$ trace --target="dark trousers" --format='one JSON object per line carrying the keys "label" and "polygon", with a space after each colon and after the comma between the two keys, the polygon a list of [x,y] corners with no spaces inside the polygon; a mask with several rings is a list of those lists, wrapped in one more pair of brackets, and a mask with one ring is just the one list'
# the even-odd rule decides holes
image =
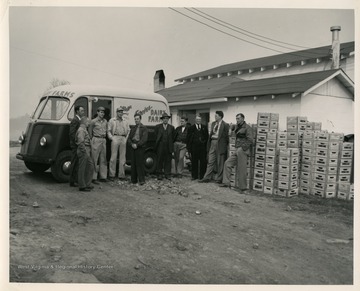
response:
{"label": "dark trousers", "polygon": [[191,158],[192,178],[194,179],[203,178],[206,171],[206,166],[207,165],[206,156],[207,152],[206,147],[206,143],[205,145],[199,144],[195,145],[195,143],[192,148],[191,154]]}
{"label": "dark trousers", "polygon": [[172,157],[172,153],[169,152],[169,145],[166,143],[160,143],[158,148],[157,151],[157,156],[158,160],[157,167],[157,171],[158,175],[162,175],[164,173],[166,177],[170,177],[171,175],[171,167]]}
{"label": "dark trousers", "polygon": [[77,151],[77,154],[79,158],[78,179],[79,188],[84,188],[92,185],[91,184],[91,183],[94,171],[94,165],[93,160],[90,156],[90,147],[86,147],[86,152],[82,152],[79,148]]}
{"label": "dark trousers", "polygon": [[71,149],[71,160],[70,171],[70,175],[69,180],[70,184],[77,183],[78,181],[78,170],[79,160],[77,154],[77,147],[75,147]]}
{"label": "dark trousers", "polygon": [[131,182],[134,183],[140,182],[145,182],[144,157],[144,153],[145,149],[143,148],[139,148],[135,149],[131,148]]}

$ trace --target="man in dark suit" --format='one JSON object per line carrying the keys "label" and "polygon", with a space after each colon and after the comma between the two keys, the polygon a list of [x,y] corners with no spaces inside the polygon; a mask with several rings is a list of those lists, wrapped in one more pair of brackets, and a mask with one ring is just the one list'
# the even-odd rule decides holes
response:
{"label": "man in dark suit", "polygon": [[184,167],[184,160],[187,149],[187,140],[188,130],[189,126],[187,126],[187,120],[189,120],[185,117],[181,117],[180,122],[180,126],[177,127],[175,131],[174,139],[174,143],[175,165],[175,171],[177,178],[181,178],[183,173]]}
{"label": "man in dark suit", "polygon": [[222,183],[224,163],[227,157],[227,153],[229,141],[229,124],[224,121],[223,120],[224,115],[222,111],[216,111],[215,116],[215,122],[213,122],[211,126],[211,130],[207,146],[208,150],[208,160],[206,172],[202,180],[198,181],[202,183],[210,181],[216,169],[216,174],[213,179],[218,183]]}
{"label": "man in dark suit", "polygon": [[135,126],[131,129],[128,137],[127,142],[131,147],[131,183],[136,184],[139,180],[139,184],[142,185],[145,183],[144,157],[145,146],[148,139],[148,131],[147,127],[142,124],[141,121],[142,116],[138,113],[135,113],[134,118],[135,122]]}
{"label": "man in dark suit", "polygon": [[[192,180],[201,179],[203,178],[206,170],[206,163],[207,143],[209,135],[207,127],[201,124],[201,116],[197,115],[195,119],[195,124],[189,127],[188,133],[187,146],[189,152],[191,156]],[[199,163],[200,165],[200,172],[199,169]]]}
{"label": "man in dark suit", "polygon": [[71,187],[75,187],[77,186],[78,176],[78,166],[79,160],[77,154],[77,147],[78,147],[75,142],[75,136],[78,129],[80,125],[80,122],[81,118],[85,115],[85,111],[83,107],[81,106],[75,106],[74,110],[75,112],[75,117],[71,120],[69,132],[70,146],[72,154],[71,160],[70,171],[70,177],[69,182]]}
{"label": "man in dark suit", "polygon": [[155,134],[156,138],[155,147],[157,154],[158,161],[157,166],[157,171],[158,179],[162,180],[163,176],[163,172],[165,174],[165,178],[169,180],[171,179],[171,167],[172,155],[174,148],[174,140],[175,130],[174,126],[168,124],[170,117],[167,113],[163,113],[162,117],[159,118],[162,119],[162,123],[155,126]]}

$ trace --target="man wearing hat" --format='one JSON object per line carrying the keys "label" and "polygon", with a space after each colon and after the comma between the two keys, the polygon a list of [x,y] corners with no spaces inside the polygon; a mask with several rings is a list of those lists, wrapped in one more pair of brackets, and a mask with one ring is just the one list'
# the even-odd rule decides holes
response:
{"label": "man wearing hat", "polygon": [[163,113],[161,117],[162,123],[155,126],[155,136],[156,138],[155,147],[157,154],[158,161],[157,166],[157,171],[159,181],[163,178],[163,174],[165,174],[165,178],[171,180],[171,167],[172,155],[174,148],[174,140],[175,130],[174,126],[168,124],[170,117],[167,113]]}
{"label": "man wearing hat", "polygon": [[89,133],[91,140],[91,151],[94,164],[93,183],[98,185],[97,178],[102,182],[106,182],[107,174],[106,146],[106,138],[107,122],[105,118],[104,119],[105,113],[105,107],[98,107],[97,112],[97,118],[92,119],[89,127]]}
{"label": "man wearing hat", "polygon": [[117,110],[117,116],[109,120],[108,131],[108,137],[111,141],[111,154],[109,170],[109,180],[113,181],[115,178],[116,172],[117,158],[119,153],[119,171],[118,175],[119,179],[125,179],[125,174],[126,152],[126,145],[127,137],[130,131],[130,127],[128,121],[123,118],[123,108],[119,107]]}

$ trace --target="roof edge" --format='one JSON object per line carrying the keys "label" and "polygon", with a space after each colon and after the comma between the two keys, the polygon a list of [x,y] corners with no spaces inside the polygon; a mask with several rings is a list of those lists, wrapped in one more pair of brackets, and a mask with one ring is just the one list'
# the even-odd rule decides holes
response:
{"label": "roof edge", "polygon": [[[346,75],[342,69],[339,69],[331,75],[315,85],[311,87],[307,90],[302,93],[302,96],[305,96],[311,92],[318,88],[332,79],[337,76],[340,75],[344,78],[340,78],[340,82],[353,94],[354,94],[354,88],[355,86],[353,81]],[[351,88],[352,88],[352,90],[348,89]]]}

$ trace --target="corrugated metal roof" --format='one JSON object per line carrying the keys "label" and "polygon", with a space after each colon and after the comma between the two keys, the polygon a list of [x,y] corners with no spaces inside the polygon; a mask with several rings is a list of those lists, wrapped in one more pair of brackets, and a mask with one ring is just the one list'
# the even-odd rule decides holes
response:
{"label": "corrugated metal roof", "polygon": [[[253,68],[257,68],[269,66],[286,63],[297,62],[304,60],[319,58],[324,57],[330,57],[331,45],[328,46],[325,46],[311,49],[275,55],[233,63],[228,64],[220,66],[214,68],[190,75],[180,78],[174,80],[176,81],[198,77],[237,71],[240,70],[247,70]],[[348,42],[340,44],[340,53],[347,54],[355,50],[355,42]]]}
{"label": "corrugated metal roof", "polygon": [[329,77],[333,74],[339,70],[326,70],[328,71],[323,71],[307,73],[285,76],[261,79],[253,80],[242,82],[233,83],[227,87],[220,91],[215,92],[225,97],[239,97],[250,96],[271,95],[292,93],[296,92],[301,93],[305,91],[314,86],[325,79]]}
{"label": "corrugated metal roof", "polygon": [[307,73],[285,76],[260,79],[245,81],[232,77],[228,77],[206,80],[190,82],[159,91],[158,93],[162,95],[167,99],[169,103],[174,102],[208,99],[223,97],[243,97],[247,96],[274,95],[293,93],[302,93],[329,77],[338,71],[344,72],[341,70],[330,70]]}
{"label": "corrugated metal roof", "polygon": [[216,95],[215,92],[222,89],[226,87],[230,84],[234,82],[242,82],[239,78],[231,77],[226,77],[222,78],[217,78],[206,80],[197,81],[189,82],[161,90],[156,93],[163,95],[169,102],[183,101],[186,100],[199,100],[208,98]]}

